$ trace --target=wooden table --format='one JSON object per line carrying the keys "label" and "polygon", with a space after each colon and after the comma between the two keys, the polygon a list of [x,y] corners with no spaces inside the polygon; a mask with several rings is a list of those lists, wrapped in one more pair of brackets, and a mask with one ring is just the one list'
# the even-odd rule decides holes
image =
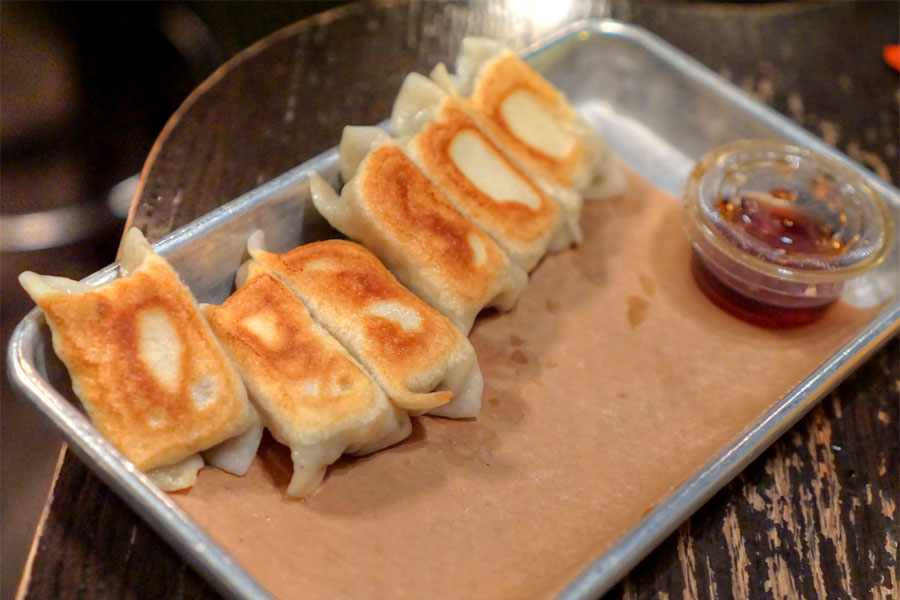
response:
{"label": "wooden table", "polygon": [[[335,144],[344,124],[372,124],[386,117],[403,75],[452,58],[464,30],[480,31],[522,45],[546,32],[538,12],[515,12],[515,1],[468,4],[348,4],[275,33],[232,59],[189,97],[160,135],[148,159],[130,220],[154,240]],[[697,513],[624,579],[607,597],[772,597],[897,598],[897,579],[900,344],[895,338]],[[621,2],[593,4],[577,1],[551,25],[593,16],[611,16],[645,26],[896,184],[898,180],[898,77],[881,60],[881,45],[896,42],[897,2],[755,3],[750,4]],[[217,596],[170,548],[72,454],[64,454],[40,530],[24,595],[28,598],[212,598]]]}

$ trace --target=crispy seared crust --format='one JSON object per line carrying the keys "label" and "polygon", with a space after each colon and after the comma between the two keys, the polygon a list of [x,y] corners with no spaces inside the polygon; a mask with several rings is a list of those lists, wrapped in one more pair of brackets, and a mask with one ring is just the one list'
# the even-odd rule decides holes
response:
{"label": "crispy seared crust", "polygon": [[[439,120],[428,125],[412,140],[412,149],[425,171],[461,212],[495,239],[524,269],[529,270],[545,252],[561,218],[558,204],[549,197],[495,147],[473,122],[451,99],[444,101],[439,112]],[[457,136],[463,133],[477,137],[491,154],[530,189],[538,200],[538,204],[534,207],[505,198],[495,198],[487,194],[466,176],[451,156],[450,148]]]}
{"label": "crispy seared crust", "polygon": [[[380,227],[392,237],[424,268],[434,273],[440,273],[442,281],[450,287],[454,295],[468,303],[486,302],[495,282],[505,267],[506,257],[487,235],[462,216],[404,153],[397,146],[385,145],[373,151],[363,164],[360,186],[370,210]],[[485,258],[480,261],[470,240],[477,240],[484,249]]]}
{"label": "crispy seared crust", "polygon": [[[471,98],[458,98],[459,102],[497,142],[520,163],[564,186],[572,186],[575,173],[588,153],[588,148],[580,141],[576,141],[570,151],[562,158],[553,157],[526,143],[516,136],[503,115],[502,108],[504,100],[512,93],[520,90],[528,92],[551,112],[566,120],[573,120],[576,116],[564,95],[536,73],[523,60],[511,53],[505,53],[485,65]],[[479,119],[477,113],[482,113]]]}
{"label": "crispy seared crust", "polygon": [[[75,391],[85,406],[96,428],[142,471],[174,463],[245,431],[256,419],[238,376],[198,312],[193,298],[167,263],[157,255],[151,253],[132,274],[92,291],[72,295],[60,292],[44,294],[37,301],[52,328],[54,348],[69,370]],[[167,322],[177,341],[178,351],[176,376],[160,378],[141,351],[142,326],[148,315]],[[197,394],[214,390],[201,407],[196,405]]]}
{"label": "crispy seared crust", "polygon": [[281,436],[293,441],[299,438],[310,440],[356,424],[385,408],[376,403],[376,386],[346,354],[337,342],[315,324],[301,302],[275,276],[251,268],[251,278],[220,306],[205,306],[204,310],[211,327],[244,374],[251,392],[258,401],[264,396],[261,409],[266,417],[266,425],[279,431]]}
{"label": "crispy seared crust", "polygon": [[[470,330],[478,312],[486,306],[495,306],[502,311],[512,309],[527,281],[527,273],[509,259],[490,237],[459,213],[406,154],[392,142],[387,142],[368,153],[339,196],[322,178],[314,174],[309,177],[313,204],[331,225],[349,237],[363,244],[376,255],[407,288],[447,317],[464,335]],[[345,128],[340,151],[356,153],[357,136],[351,134],[352,128]]]}
{"label": "crispy seared crust", "polygon": [[205,305],[204,312],[212,328],[238,366],[265,425],[277,440],[290,447],[295,472],[286,492],[289,497],[303,497],[312,492],[324,477],[325,469],[345,452],[358,453],[373,452],[404,439],[412,431],[408,415],[392,406],[381,390],[335,339],[314,322],[301,301],[282,283],[258,264],[250,263],[248,280],[220,307]]}
{"label": "crispy seared crust", "polygon": [[[449,366],[468,358],[463,355],[468,346],[464,337],[447,319],[401,285],[371,252],[352,242],[333,240],[308,244],[281,255],[259,251],[253,253],[254,259],[283,278],[305,303],[314,317],[344,344],[351,353],[367,367],[395,404],[409,410],[425,410],[447,403],[452,394],[447,391],[429,394],[443,378]],[[379,307],[398,307],[417,322],[412,327],[377,313]]]}

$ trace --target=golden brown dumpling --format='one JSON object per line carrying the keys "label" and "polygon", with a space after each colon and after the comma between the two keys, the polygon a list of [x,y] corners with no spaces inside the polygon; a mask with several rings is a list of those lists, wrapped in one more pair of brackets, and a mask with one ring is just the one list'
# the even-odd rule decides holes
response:
{"label": "golden brown dumpling", "polygon": [[250,264],[247,279],[221,306],[202,305],[203,312],[211,327],[237,366],[265,426],[278,441],[290,447],[294,472],[286,494],[291,497],[306,497],[320,484],[328,466],[346,452],[360,454],[373,452],[402,440],[411,432],[408,414],[391,406],[381,390],[335,339],[314,322],[301,301],[277,278],[257,264]]}
{"label": "golden brown dumpling", "polygon": [[248,249],[254,261],[282,279],[305,304],[313,318],[334,336],[367,370],[395,405],[408,410],[456,418],[477,417],[481,405],[483,381],[474,349],[466,337],[445,317],[401,285],[371,252],[356,243],[340,240],[330,240],[303,245],[283,254],[265,252],[262,231],[257,231],[248,242]]}
{"label": "golden brown dumpling", "polygon": [[331,225],[352,239],[361,243],[374,253],[406,287],[446,316],[466,335],[470,329],[478,312],[489,305],[502,310],[512,309],[527,281],[527,274],[509,260],[505,253],[482,231],[457,211],[436,187],[398,146],[390,143],[379,143],[372,149],[358,147],[353,139],[341,139],[342,164],[352,164],[346,156],[364,156],[339,196],[321,177],[313,175],[310,181],[313,203]]}
{"label": "golden brown dumpling", "polygon": [[[439,187],[458,210],[487,233],[509,255],[511,260],[526,271],[530,271],[548,250],[562,250],[580,239],[579,210],[565,211],[561,204],[513,163],[435,83],[420,74],[411,73],[404,81],[395,103],[391,121],[392,132],[403,135],[401,147]],[[374,128],[347,128],[346,135],[353,129],[364,135],[364,130],[381,131]]]}
{"label": "golden brown dumpling", "polygon": [[243,473],[256,450],[251,441],[257,434],[258,415],[249,402],[240,378],[196,308],[196,302],[170,265],[153,251],[137,228],[130,230],[124,240],[121,265],[122,277],[97,287],[66,279],[25,272],[19,276],[23,287],[43,311],[52,333],[53,347],[69,371],[73,387],[97,430],[162,489],[173,490],[191,486],[203,461],[198,453],[237,436],[248,435],[252,452],[231,469]]}
{"label": "golden brown dumpling", "polygon": [[455,97],[461,108],[502,148],[529,172],[548,178],[560,186],[568,187],[588,198],[612,196],[624,188],[624,178],[617,163],[605,144],[587,123],[582,120],[564,95],[500,42],[484,38],[470,37],[463,40],[456,64],[456,75],[450,76],[441,64],[432,73],[432,77]]}

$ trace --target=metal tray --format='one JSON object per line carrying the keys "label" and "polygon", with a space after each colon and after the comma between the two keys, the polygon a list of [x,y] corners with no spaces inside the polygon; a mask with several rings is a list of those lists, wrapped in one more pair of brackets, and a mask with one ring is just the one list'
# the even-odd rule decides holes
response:
{"label": "metal tray", "polygon": [[[757,102],[680,51],[640,28],[609,20],[576,24],[529,48],[528,59],[564,92],[623,160],[658,187],[677,195],[696,160],[710,149],[734,138],[775,137],[790,140],[831,158],[857,172],[895,208],[900,207],[900,192],[775,111]],[[560,596],[567,599],[596,597],[611,587],[693,512],[808,411],[823,396],[900,328],[900,303],[897,299],[900,257],[896,244],[884,265],[862,284],[848,291],[845,301],[860,305],[891,301],[860,335],[828,359],[729,446],[673,492],[575,580]],[[50,335],[37,308],[18,325],[10,341],[8,359],[11,379],[18,390],[60,429],[72,449],[221,593],[232,598],[258,599],[271,597],[228,554],[93,429],[71,393],[66,372],[51,350]],[[313,170],[334,181],[337,177],[337,152],[334,148],[176,231],[154,245],[169,260],[201,301],[219,303],[229,295],[235,270],[242,259],[244,241],[252,230],[264,228],[271,247],[280,252],[294,246],[297,239],[312,241],[320,234],[321,220],[309,206],[306,179]],[[116,278],[117,265],[111,265],[84,280],[97,284]]]}

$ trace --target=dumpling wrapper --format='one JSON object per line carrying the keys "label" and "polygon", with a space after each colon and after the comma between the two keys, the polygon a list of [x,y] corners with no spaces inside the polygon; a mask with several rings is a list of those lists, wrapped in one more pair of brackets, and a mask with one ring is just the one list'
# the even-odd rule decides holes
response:
{"label": "dumpling wrapper", "polygon": [[[460,109],[465,108],[456,92],[450,76],[443,65],[438,65],[432,74],[432,80],[418,73],[412,73],[407,76],[394,103],[390,123],[391,133],[401,139],[411,138],[424,129],[428,124],[440,118],[440,110],[448,98]],[[468,106],[468,111],[462,110],[475,124],[480,132],[519,169],[548,196],[554,199],[562,210],[561,220],[567,225],[568,231],[558,232],[550,246],[551,251],[562,250],[573,242],[579,244],[582,238],[579,222],[584,200],[581,194],[572,188],[558,183],[544,173],[529,169],[492,134],[484,117],[480,117],[472,106]]]}
{"label": "dumpling wrapper", "polygon": [[[438,187],[459,211],[487,233],[510,257],[521,268],[529,272],[549,250],[561,250],[581,239],[577,212],[564,212],[560,203],[548,194],[494,145],[476,125],[439,86],[423,75],[412,73],[407,76],[395,101],[391,122],[391,131],[396,135],[403,134],[402,148]],[[348,128],[343,135],[372,136],[364,130],[377,128]]]}
{"label": "dumpling wrapper", "polygon": [[346,183],[340,196],[320,177],[312,174],[310,181],[313,203],[322,216],[336,229],[364,245],[384,263],[402,284],[450,319],[464,334],[468,334],[478,313],[489,305],[505,311],[513,308],[527,281],[526,272],[511,262],[504,252],[482,231],[457,211],[436,187],[398,146],[377,140],[374,149],[358,147],[355,139],[341,139],[342,167],[356,162],[347,157],[364,156],[354,172],[343,172]]}
{"label": "dumpling wrapper", "polygon": [[290,447],[294,470],[286,495],[297,499],[309,495],[322,481],[327,467],[344,453],[367,454],[401,441],[412,431],[408,415],[391,404],[380,389],[338,342],[314,321],[303,304],[281,281],[258,265],[250,263],[246,281],[220,306],[202,305],[202,310],[212,329],[236,364],[265,426],[276,440]]}
{"label": "dumpling wrapper", "polygon": [[[204,460],[197,454],[236,437],[251,440],[259,419],[234,368],[199,313],[196,301],[169,264],[154,252],[139,230],[131,229],[125,237],[120,265],[122,277],[97,287],[72,280],[26,272],[18,276],[22,286],[43,311],[52,333],[52,346],[70,373],[74,393],[82,402],[95,428],[165,492],[191,487]],[[243,475],[256,451],[255,446],[236,458],[231,454],[227,470]]]}
{"label": "dumpling wrapper", "polygon": [[483,387],[481,370],[471,343],[448,319],[402,286],[370,251],[352,241],[334,240],[306,244],[283,254],[265,252],[263,231],[256,231],[248,241],[248,250],[254,261],[282,279],[303,302],[314,319],[338,340],[367,370],[395,405],[407,410],[454,418],[476,417],[480,411]]}
{"label": "dumpling wrapper", "polygon": [[455,76],[450,76],[444,65],[439,64],[431,74],[432,78],[455,98],[461,107],[487,134],[499,146],[529,173],[546,177],[560,186],[570,187],[587,198],[604,198],[620,193],[625,185],[624,175],[617,161],[601,138],[579,115],[563,94],[502,43],[487,38],[469,37],[463,39],[457,60]]}

